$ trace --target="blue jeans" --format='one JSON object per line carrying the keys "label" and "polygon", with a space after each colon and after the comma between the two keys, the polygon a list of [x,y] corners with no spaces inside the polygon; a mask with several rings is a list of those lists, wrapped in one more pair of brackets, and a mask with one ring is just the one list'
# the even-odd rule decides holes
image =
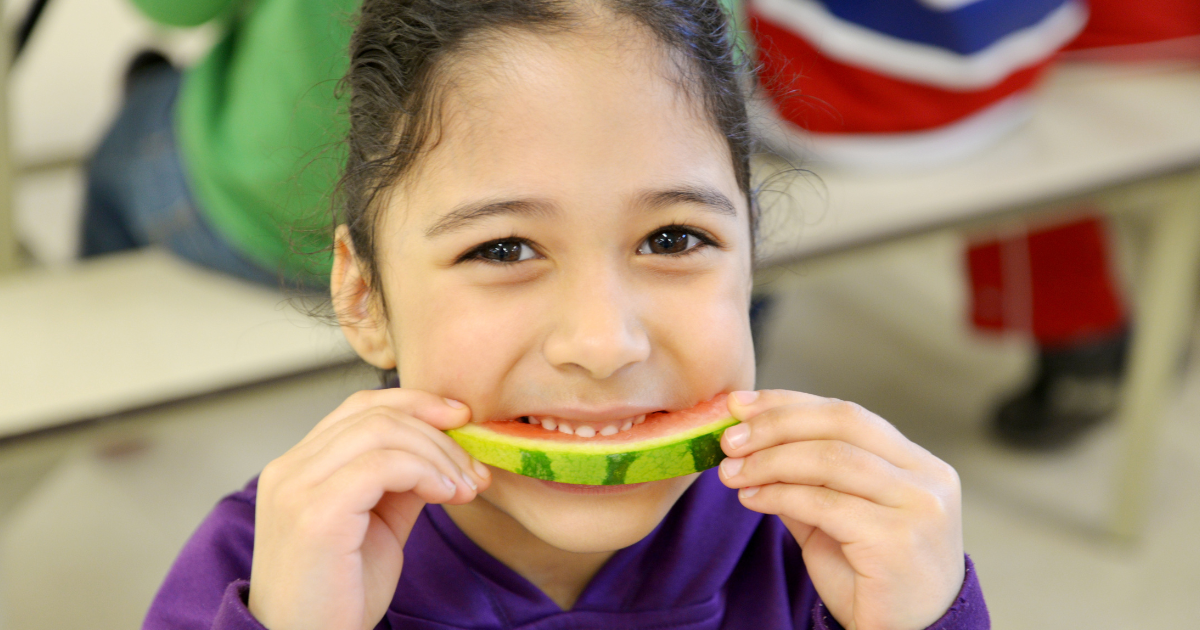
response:
{"label": "blue jeans", "polygon": [[85,204],[82,226],[81,256],[87,257],[152,245],[166,248],[188,261],[247,280],[274,286],[281,285],[280,274],[263,268],[236,250],[209,225],[192,196],[179,154],[174,129],[174,108],[181,81],[180,72],[165,63],[137,71],[129,80],[125,102],[115,121],[88,165]]}

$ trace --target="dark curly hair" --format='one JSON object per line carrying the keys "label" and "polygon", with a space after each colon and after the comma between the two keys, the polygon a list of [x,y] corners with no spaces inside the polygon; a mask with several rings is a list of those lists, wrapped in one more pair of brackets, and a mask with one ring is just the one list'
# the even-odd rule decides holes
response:
{"label": "dark curly hair", "polygon": [[641,25],[672,53],[677,62],[681,83],[727,140],[737,183],[750,202],[752,238],[757,226],[757,209],[751,192],[749,159],[754,146],[745,100],[750,78],[736,50],[737,37],[719,0],[455,0],[364,0],[350,46],[350,64],[339,90],[349,92],[347,160],[339,185],[334,223],[347,224],[353,247],[364,264],[374,292],[380,296],[374,235],[379,209],[376,199],[410,171],[423,150],[435,142],[439,124],[438,99],[442,83],[439,73],[455,56],[476,51],[486,36],[513,30],[537,33],[569,32],[598,8]]}

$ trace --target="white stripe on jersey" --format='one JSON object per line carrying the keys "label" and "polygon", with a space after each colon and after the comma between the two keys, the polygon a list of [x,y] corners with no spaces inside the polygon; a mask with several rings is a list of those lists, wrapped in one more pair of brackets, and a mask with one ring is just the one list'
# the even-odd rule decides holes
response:
{"label": "white stripe on jersey", "polygon": [[783,156],[804,161],[815,161],[858,172],[913,172],[946,167],[992,145],[1028,121],[1033,115],[1032,96],[1023,92],[1008,97],[956,122],[930,130],[913,132],[836,134],[812,133],[799,128],[779,116],[773,106],[760,100],[752,101],[752,111],[759,126],[757,131],[768,147]]}
{"label": "white stripe on jersey", "polygon": [[971,4],[982,1],[983,0],[918,0],[919,3],[931,9],[946,12],[957,10]]}

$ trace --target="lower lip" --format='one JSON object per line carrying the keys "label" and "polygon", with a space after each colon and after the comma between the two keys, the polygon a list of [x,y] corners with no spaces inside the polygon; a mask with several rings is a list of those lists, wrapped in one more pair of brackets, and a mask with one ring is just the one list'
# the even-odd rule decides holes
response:
{"label": "lower lip", "polygon": [[616,485],[589,485],[569,484],[544,480],[537,480],[542,484],[548,488],[557,491],[571,494],[584,495],[604,495],[619,494],[633,491],[646,484],[644,483],[639,483]]}

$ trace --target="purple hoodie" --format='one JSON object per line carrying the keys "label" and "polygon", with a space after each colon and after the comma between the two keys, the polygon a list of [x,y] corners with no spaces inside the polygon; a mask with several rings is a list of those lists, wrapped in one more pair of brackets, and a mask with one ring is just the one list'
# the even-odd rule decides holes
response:
{"label": "purple hoodie", "polygon": [[[735,491],[726,488],[712,470],[702,474],[648,537],[615,553],[589,583],[571,610],[564,611],[536,587],[477,546],[455,526],[440,506],[427,505],[405,545],[405,563],[393,601],[377,629],[447,630],[456,629],[554,630],[573,629],[716,630],[841,629],[822,605],[806,572],[799,547],[778,518],[749,511],[739,504]],[[252,554],[257,480],[252,480],[243,491],[224,497],[184,547],[151,606],[143,630],[263,630],[246,608]],[[930,628],[936,630],[985,630],[991,624],[974,568],[967,558],[965,582],[951,609]]]}

